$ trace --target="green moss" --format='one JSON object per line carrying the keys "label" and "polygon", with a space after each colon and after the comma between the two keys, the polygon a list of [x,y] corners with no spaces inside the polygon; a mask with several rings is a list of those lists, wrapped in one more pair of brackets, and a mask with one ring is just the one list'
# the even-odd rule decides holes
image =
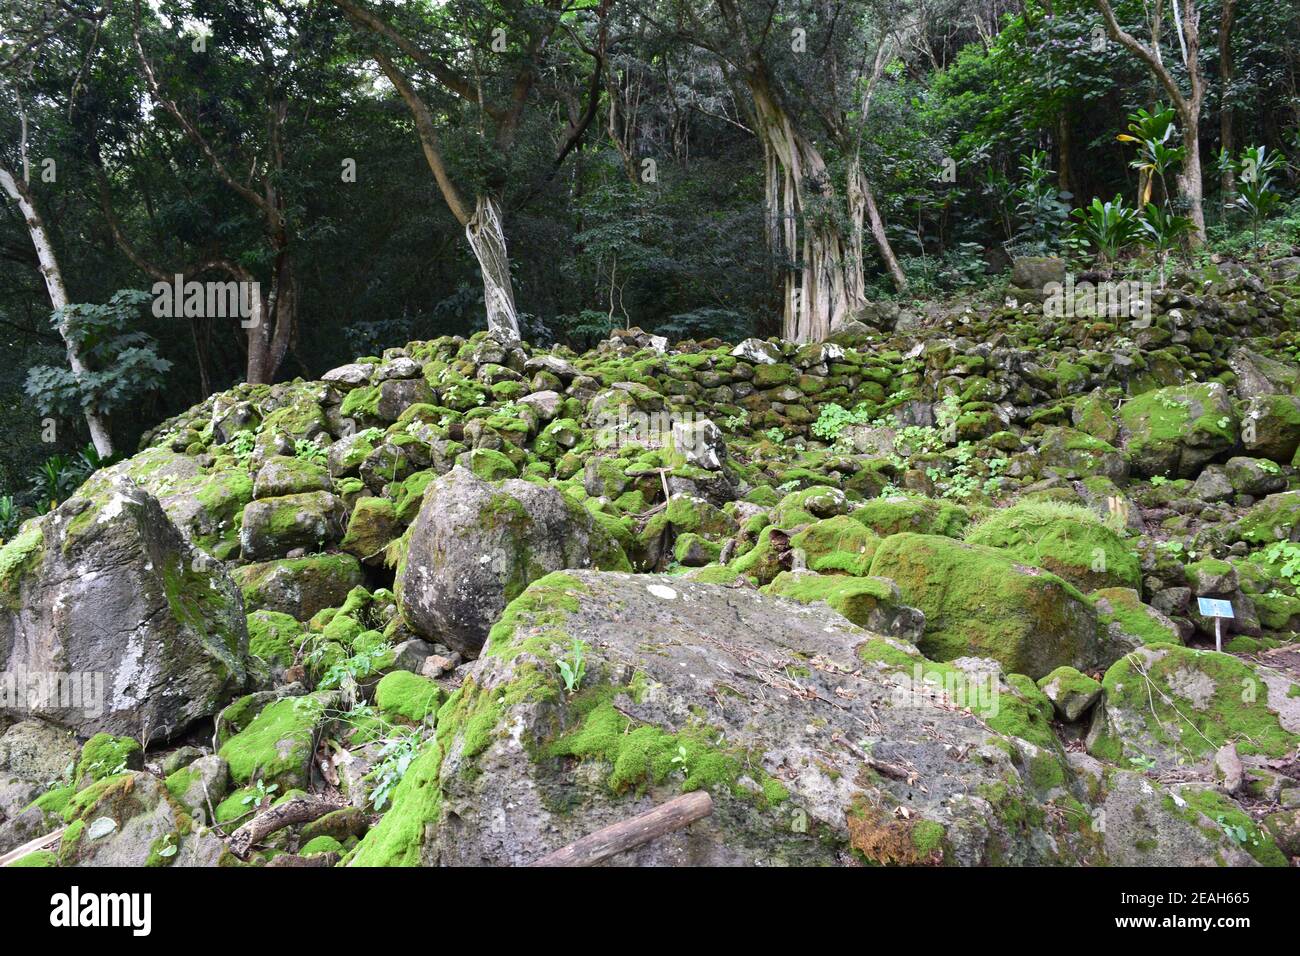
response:
{"label": "green moss", "polygon": [[421,852],[429,827],[436,825],[441,818],[442,796],[438,780],[443,754],[438,742],[431,740],[413,761],[393,792],[391,808],[358,844],[347,863],[352,866],[418,866],[421,862]]}
{"label": "green moss", "polygon": [[878,578],[854,578],[806,573],[781,572],[763,591],[806,604],[823,601],[857,626],[867,627],[870,616],[881,604],[897,604],[896,596],[891,582]]}
{"label": "green moss", "polygon": [[791,539],[791,546],[803,550],[807,559],[807,567],[811,570],[824,573],[838,573],[865,576],[881,538],[861,523],[850,516],[837,516],[813,523]]}
{"label": "green moss", "polygon": [[219,753],[229,763],[232,779],[239,784],[255,783],[259,778],[269,784],[274,782],[284,789],[301,782],[310,758],[315,727],[325,712],[325,703],[320,695],[310,695],[303,697],[284,698],[266,705],[247,727],[223,745]]}
{"label": "green moss", "polygon": [[277,663],[284,667],[290,667],[294,662],[296,648],[301,641],[303,630],[302,625],[293,617],[285,613],[267,610],[258,610],[247,615],[248,643],[249,653],[264,660]]}
{"label": "green moss", "polygon": [[1096,591],[1090,596],[1098,612],[1100,624],[1105,627],[1115,624],[1127,635],[1138,640],[1141,644],[1156,644],[1179,643],[1178,633],[1160,620],[1155,610],[1142,603],[1136,590],[1125,588],[1108,588]]}
{"label": "green moss", "polygon": [[1192,758],[1203,756],[1232,741],[1242,753],[1280,757],[1300,745],[1300,736],[1286,731],[1268,705],[1269,689],[1250,666],[1232,655],[1167,644],[1155,645],[1125,656],[1108,669],[1102,681],[1108,708],[1117,707],[1143,717],[1149,731],[1158,742]]}
{"label": "green moss", "polygon": [[328,835],[321,835],[312,839],[301,848],[300,855],[308,856],[333,852],[341,854],[344,850],[343,844],[333,837]]}
{"label": "green moss", "polygon": [[91,737],[83,746],[74,777],[79,782],[88,777],[94,782],[124,772],[130,765],[139,766],[142,753],[141,745],[133,739],[125,737],[116,737],[106,733],[98,733]]}
{"label": "green moss", "polygon": [[462,455],[458,462],[466,467],[481,479],[491,481],[503,480],[518,477],[518,468],[507,456],[498,451],[485,448],[476,448]]}
{"label": "green moss", "polygon": [[14,868],[35,867],[54,867],[58,865],[58,858],[53,852],[46,850],[39,850],[28,854],[7,865]]}
{"label": "green moss", "polygon": [[[621,689],[602,686],[586,692],[571,707],[580,720],[578,728],[550,743],[545,750],[550,757],[598,758],[609,765],[608,785],[615,793],[644,790],[647,786],[662,783],[670,776],[680,776],[682,793],[702,789],[714,794],[729,793],[737,797],[759,798],[765,804],[771,797],[778,803],[789,797],[787,790],[762,770],[753,756],[727,748],[716,729],[694,722],[674,734],[651,725],[639,724],[617,710],[610,698]],[[744,775],[760,784],[758,793],[739,784]]]}
{"label": "green moss", "polygon": [[872,500],[851,513],[851,517],[882,537],[907,532],[958,538],[962,534],[970,519],[969,512],[960,506],[949,502],[925,498],[897,497]]}
{"label": "green moss", "polygon": [[1019,560],[1051,571],[1082,590],[1089,591],[1100,587],[1119,586],[1135,588],[1140,586],[1141,572],[1137,555],[1116,532],[1106,525],[1091,511],[1082,507],[1044,501],[1025,501],[1008,508],[996,510],[965,533],[966,542],[1004,549]]}
{"label": "green moss", "polygon": [[1087,601],[1076,588],[1047,571],[1028,572],[1003,551],[981,546],[964,544],[942,536],[903,533],[886,538],[878,548],[870,569],[871,575],[896,581],[904,604],[921,609],[925,615],[925,634],[918,646],[930,658],[943,661],[970,655],[994,657],[1009,671],[1039,677],[1061,663],[1089,656],[1096,640],[1096,617]]}
{"label": "green moss", "polygon": [[44,552],[44,537],[41,525],[38,520],[33,519],[25,524],[17,535],[4,544],[0,551],[0,595],[6,607],[16,610],[22,576],[35,567],[40,561]]}
{"label": "green moss", "polygon": [[1216,791],[1206,789],[1188,792],[1184,791],[1182,795],[1190,812],[1184,812],[1182,816],[1199,825],[1196,813],[1203,814],[1215,823],[1257,861],[1266,866],[1287,867],[1289,862],[1269,833],[1258,827],[1253,819],[1232,800]]}
{"label": "green moss", "polygon": [[53,819],[62,817],[70,800],[76,793],[76,786],[66,786],[51,789],[35,799],[23,810],[36,809],[44,814],[47,822]]}
{"label": "green moss", "polygon": [[435,713],[443,701],[445,695],[438,685],[424,677],[405,671],[393,671],[382,678],[375,687],[375,703],[379,710],[389,718],[416,724],[424,722],[427,717]]}
{"label": "green moss", "polygon": [[936,821],[926,820],[920,820],[912,827],[911,838],[914,846],[921,855],[928,856],[940,850],[946,832],[944,826]]}

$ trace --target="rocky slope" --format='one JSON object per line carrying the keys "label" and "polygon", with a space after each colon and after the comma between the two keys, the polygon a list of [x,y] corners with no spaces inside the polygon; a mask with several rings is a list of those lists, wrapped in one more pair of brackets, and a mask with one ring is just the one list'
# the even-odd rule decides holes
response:
{"label": "rocky slope", "polygon": [[[161,425],[133,458],[98,473],[53,513],[27,523],[0,551],[0,665],[12,687],[55,672],[87,675],[78,698],[40,693],[0,713],[0,853],[63,830],[13,865],[272,865],[521,864],[686,790],[709,790],[713,816],[616,859],[619,864],[1288,864],[1300,850],[1300,364],[1300,259],[1253,271],[1226,262],[1174,280],[1145,318],[1047,317],[1033,295],[926,320],[902,307],[880,306],[824,344],[668,342],[632,329],[583,354],[500,344],[485,335],[411,343],[330,371],[320,381],[234,388]],[[314,806],[245,847],[230,835],[243,823]],[[1232,601],[1222,654],[1198,597]]]}

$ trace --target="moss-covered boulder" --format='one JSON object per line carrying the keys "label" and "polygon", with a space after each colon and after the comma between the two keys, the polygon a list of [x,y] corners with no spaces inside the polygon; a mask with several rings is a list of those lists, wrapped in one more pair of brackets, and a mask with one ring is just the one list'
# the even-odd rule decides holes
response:
{"label": "moss-covered boulder", "polygon": [[1143,477],[1162,476],[1194,479],[1204,465],[1232,450],[1238,439],[1238,419],[1227,390],[1219,382],[1160,388],[1135,396],[1121,407],[1122,437],[1125,453],[1134,471]]}
{"label": "moss-covered boulder", "polygon": [[1084,714],[1102,695],[1102,684],[1072,667],[1064,666],[1056,669],[1038,681],[1037,686],[1052,703],[1054,710],[1061,720],[1072,723],[1079,720]]}
{"label": "moss-covered boulder", "polygon": [[381,678],[375,688],[375,705],[386,718],[403,724],[420,724],[437,712],[446,695],[440,686],[424,677],[405,671],[393,671]]}
{"label": "moss-covered boulder", "polygon": [[298,647],[302,640],[304,631],[302,624],[292,616],[279,611],[260,609],[247,615],[247,624],[249,636],[249,654],[286,668],[293,664]]}
{"label": "moss-covered boulder", "polygon": [[798,572],[781,572],[763,592],[807,604],[823,601],[853,623],[874,632],[913,642],[920,640],[924,630],[924,616],[919,610],[903,605],[897,585],[889,579],[820,574],[810,571]]}
{"label": "moss-covered boulder", "polygon": [[387,546],[401,534],[402,526],[397,516],[397,507],[393,500],[381,497],[367,497],[359,500],[354,506],[348,521],[347,529],[340,546],[342,550],[354,555],[360,560],[369,564],[382,564]]}
{"label": "moss-covered boulder", "polygon": [[274,456],[266,459],[258,470],[254,483],[254,497],[258,499],[273,498],[289,495],[332,490],[331,477],[326,467],[307,458]]}
{"label": "moss-covered boulder", "polygon": [[317,729],[329,718],[329,711],[337,702],[337,694],[319,692],[307,696],[281,698],[266,704],[246,726],[222,745],[219,755],[228,763],[231,777],[236,785],[243,786],[263,781],[267,785],[275,784],[283,791],[307,786]]}
{"label": "moss-covered boulder", "polygon": [[1086,508],[1045,501],[1023,501],[1009,508],[994,511],[967,531],[965,541],[1001,549],[1023,562],[1037,565],[1051,571],[1085,592],[1108,587],[1136,588],[1140,585],[1141,573],[1138,556],[1123,537]]}
{"label": "moss-covered boulder", "polygon": [[815,522],[792,537],[789,545],[802,551],[808,568],[816,572],[856,575],[866,575],[881,537],[852,516],[842,515]]}
{"label": "moss-covered boulder", "polygon": [[1278,541],[1300,541],[1300,491],[1288,491],[1270,495],[1253,505],[1233,526],[1236,536],[1250,544],[1265,545]]}
{"label": "moss-covered boulder", "polygon": [[[911,645],[866,633],[826,608],[674,577],[576,571],[555,573],[535,582],[507,608],[479,659],[438,713],[436,731],[398,785],[390,809],[347,861],[352,865],[523,864],[608,823],[627,819],[684,791],[706,789],[714,801],[708,825],[677,831],[618,857],[619,864],[807,864],[857,860],[937,864],[1060,862],[1087,859],[1091,841],[1039,802],[1067,796],[1073,783],[1047,732],[1037,743],[994,730],[981,714],[958,708],[911,672],[926,662]],[[575,640],[584,655],[585,673],[578,687],[566,688],[559,664],[573,661]],[[858,653],[874,641],[888,650],[891,660]],[[1035,708],[1050,706],[1029,681]],[[1029,719],[1010,722],[1036,734]],[[869,732],[859,721],[872,714]]]}
{"label": "moss-covered boulder", "polygon": [[1105,629],[1106,641],[1111,647],[1120,648],[1125,652],[1146,644],[1169,643],[1181,643],[1178,628],[1170,618],[1158,609],[1142,602],[1137,590],[1129,588],[1104,588],[1096,591],[1091,595],[1101,626]]}
{"label": "moss-covered boulder", "polygon": [[102,732],[92,736],[83,746],[73,777],[79,788],[83,788],[98,780],[131,770],[143,770],[143,752],[140,743],[129,737],[118,737]]}
{"label": "moss-covered boulder", "polygon": [[55,852],[59,866],[104,867],[219,866],[234,862],[218,835],[196,823],[190,810],[173,797],[161,780],[145,772],[132,771],[99,780],[71,797],[63,814],[67,827]]}
{"label": "moss-covered boulder", "polygon": [[32,521],[0,550],[0,672],[43,673],[55,668],[79,676],[75,691],[42,699],[31,713],[88,736],[94,733],[137,734],[147,727],[151,741],[175,734],[197,720],[213,715],[246,681],[247,632],[241,595],[221,565],[187,542],[153,496],[119,475],[90,482],[47,516]]}
{"label": "moss-covered boulder", "polygon": [[323,554],[300,558],[276,560],[245,565],[232,569],[232,576],[240,588],[246,608],[263,609],[285,613],[301,621],[306,621],[323,609],[341,605],[351,590],[363,582],[363,574],[356,558],[348,554]]}
{"label": "moss-covered boulder", "polygon": [[506,604],[521,593],[529,582],[557,569],[589,567],[631,569],[619,543],[592,514],[552,487],[516,479],[494,484],[459,466],[427,486],[420,512],[409,533],[409,544],[399,582],[399,598],[405,620],[415,632],[465,653],[476,653]]}
{"label": "moss-covered boulder", "polygon": [[1086,670],[1097,666],[1105,655],[1098,639],[1096,614],[1081,592],[1054,574],[1020,563],[1003,551],[939,536],[906,533],[888,536],[877,549],[870,575],[896,581],[904,602],[925,614],[925,633],[918,646],[926,656],[941,662],[972,655],[995,658],[1010,672],[1040,678],[1063,664]]}
{"label": "moss-covered boulder", "polygon": [[963,507],[952,502],[928,498],[907,496],[896,496],[871,501],[853,511],[851,516],[878,535],[885,536],[908,532],[960,538],[970,520],[969,512]]}
{"label": "moss-covered boulder", "polygon": [[1239,753],[1278,757],[1293,751],[1300,742],[1300,696],[1292,689],[1296,686],[1280,672],[1256,667],[1232,655],[1172,645],[1153,644],[1127,654],[1108,669],[1103,680],[1104,700],[1095,712],[1087,743],[1090,754],[1114,762],[1148,762],[1164,768],[1209,761],[1222,745],[1235,742]]}
{"label": "moss-covered boulder", "polygon": [[256,500],[245,506],[240,533],[241,556],[246,560],[257,561],[286,556],[293,549],[303,549],[314,552],[322,551],[341,540],[344,534],[347,512],[343,502],[330,491],[318,491]]}
{"label": "moss-covered boulder", "polygon": [[200,757],[186,766],[174,771],[165,778],[165,785],[169,793],[190,811],[195,818],[211,824],[215,807],[222,802],[230,791],[231,781],[229,765],[225,759],[218,755],[208,755]]}

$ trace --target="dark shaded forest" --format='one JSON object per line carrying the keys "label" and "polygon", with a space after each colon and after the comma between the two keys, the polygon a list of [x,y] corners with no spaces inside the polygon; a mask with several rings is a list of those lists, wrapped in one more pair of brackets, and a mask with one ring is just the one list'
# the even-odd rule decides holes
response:
{"label": "dark shaded forest", "polygon": [[[1018,255],[1059,255],[1152,275],[1171,258],[1285,256],[1300,237],[1297,167],[1300,162],[1300,7],[1276,0],[1027,0],[449,0],[442,2],[206,0],[6,0],[0,7],[0,324],[9,358],[0,371],[0,496],[7,524],[60,498],[103,458],[132,452],[145,429],[233,383],[313,378],[335,365],[412,340],[505,327],[533,343],[587,348],[616,329],[636,326],[674,340],[778,335],[816,340],[872,303],[980,297]],[[158,310],[154,283],[184,281],[256,283],[256,324],[209,310]]]}

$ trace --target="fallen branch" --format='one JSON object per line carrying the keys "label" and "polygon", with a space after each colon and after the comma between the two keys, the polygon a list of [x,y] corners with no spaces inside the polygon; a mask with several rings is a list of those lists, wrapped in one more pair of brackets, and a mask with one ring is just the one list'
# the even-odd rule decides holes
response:
{"label": "fallen branch", "polygon": [[703,790],[682,795],[628,820],[610,825],[534,861],[530,866],[545,867],[571,867],[592,866],[627,850],[637,847],[666,834],[675,831],[711,814],[713,807],[711,796]]}
{"label": "fallen branch", "polygon": [[291,825],[312,821],[334,810],[340,809],[343,805],[335,800],[318,796],[305,795],[296,797],[270,808],[236,830],[230,840],[229,847],[232,853],[242,859],[246,858],[253,844],[257,843],[272,833]]}
{"label": "fallen branch", "polygon": [[7,866],[30,853],[45,847],[60,840],[67,828],[66,826],[28,842],[7,853],[0,855],[0,867]]}

